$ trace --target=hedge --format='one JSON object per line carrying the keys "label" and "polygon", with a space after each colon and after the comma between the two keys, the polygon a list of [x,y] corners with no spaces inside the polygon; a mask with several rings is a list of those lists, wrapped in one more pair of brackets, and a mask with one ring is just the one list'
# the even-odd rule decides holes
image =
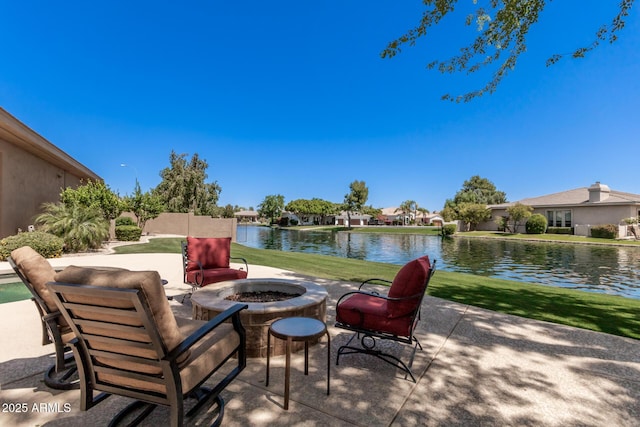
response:
{"label": "hedge", "polygon": [[115,231],[116,238],[120,241],[138,241],[140,238],[142,232],[141,228],[134,225],[133,226],[129,225],[125,225],[121,226],[116,226]]}
{"label": "hedge", "polygon": [[607,224],[603,225],[593,226],[591,229],[591,237],[597,238],[614,239],[617,237],[618,231],[618,227],[613,224]]}
{"label": "hedge", "polygon": [[9,256],[13,250],[25,246],[29,246],[45,258],[56,258],[62,255],[64,244],[64,240],[61,238],[49,233],[38,231],[32,232],[23,232],[16,235],[6,237],[0,241],[0,260],[5,261]]}

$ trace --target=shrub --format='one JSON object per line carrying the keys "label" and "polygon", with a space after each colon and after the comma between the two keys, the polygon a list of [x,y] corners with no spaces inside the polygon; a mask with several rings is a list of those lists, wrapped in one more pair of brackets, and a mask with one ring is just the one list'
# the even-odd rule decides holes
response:
{"label": "shrub", "polygon": [[49,232],[63,239],[65,244],[64,249],[67,252],[81,252],[91,249],[97,249],[101,247],[103,241],[107,240],[109,233],[109,222],[102,217],[102,212],[98,209],[84,207],[79,205],[69,206],[63,204],[45,203],[43,206],[44,212],[36,217],[35,223],[40,225],[43,231]]}
{"label": "shrub", "polygon": [[547,234],[563,234],[572,235],[574,230],[570,227],[548,227],[547,230]]}
{"label": "shrub", "polygon": [[115,227],[115,232],[116,238],[120,241],[138,241],[140,238],[142,232],[141,228],[134,225],[123,225]]}
{"label": "shrub", "polygon": [[540,214],[533,214],[527,221],[525,226],[527,234],[544,234],[547,228],[547,221],[546,217]]}
{"label": "shrub", "polygon": [[13,250],[23,246],[29,246],[45,258],[53,258],[60,257],[63,251],[64,241],[55,235],[40,231],[33,232],[25,232],[10,236],[0,240],[0,260],[5,261]]}
{"label": "shrub", "polygon": [[443,235],[448,236],[453,235],[456,231],[456,224],[445,224],[442,229]]}
{"label": "shrub", "polygon": [[115,219],[115,225],[116,227],[121,226],[135,226],[137,225],[134,220],[130,217],[119,217]]}
{"label": "shrub", "polygon": [[597,238],[614,239],[617,237],[618,229],[617,225],[611,224],[604,224],[606,225],[593,226],[591,229],[591,237]]}

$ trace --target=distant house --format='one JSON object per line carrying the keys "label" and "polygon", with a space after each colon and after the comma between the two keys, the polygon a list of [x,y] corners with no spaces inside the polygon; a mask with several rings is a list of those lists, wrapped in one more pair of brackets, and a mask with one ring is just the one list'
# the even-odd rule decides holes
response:
{"label": "distant house", "polygon": [[41,212],[40,207],[44,202],[58,202],[61,190],[67,187],[77,187],[84,180],[102,181],[100,177],[25,125],[0,107],[0,238],[15,234],[20,229],[26,231],[36,215]]}
{"label": "distant house", "polygon": [[245,222],[254,223],[258,222],[259,216],[258,212],[257,211],[247,210],[242,210],[244,211],[235,212],[234,215],[237,218],[238,222]]}
{"label": "distant house", "polygon": [[377,218],[379,222],[382,222],[386,225],[409,225],[414,218],[414,213],[404,213],[397,207],[388,207],[382,209],[380,214]]}
{"label": "distant house", "polygon": [[[368,225],[370,220],[372,217],[371,215],[365,214],[352,213],[350,216],[350,226],[364,226]],[[349,218],[346,212],[343,212],[339,215],[335,216],[335,220],[334,224],[338,226],[348,226],[349,222]]]}
{"label": "distant house", "polygon": [[[574,229],[574,234],[588,236],[591,226],[609,224],[621,224],[624,219],[632,217],[636,218],[640,217],[640,195],[612,190],[606,185],[597,182],[589,187],[584,187],[552,194],[520,200],[519,203],[533,207],[533,213],[538,213],[546,216],[549,227],[570,227]],[[478,230],[498,230],[497,219],[502,216],[507,216],[506,209],[517,202],[488,206],[491,210],[491,220],[478,225]]]}
{"label": "distant house", "polygon": [[416,225],[438,226],[442,227],[445,221],[439,213],[435,212],[429,213],[425,213],[418,211],[416,218]]}

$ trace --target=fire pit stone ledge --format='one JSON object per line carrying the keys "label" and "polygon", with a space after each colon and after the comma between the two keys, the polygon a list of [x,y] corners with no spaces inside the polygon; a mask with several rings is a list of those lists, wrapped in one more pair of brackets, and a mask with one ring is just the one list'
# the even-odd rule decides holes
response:
{"label": "fire pit stone ledge", "polygon": [[[267,336],[269,327],[272,322],[279,319],[289,317],[311,317],[326,322],[326,307],[327,291],[321,286],[309,281],[271,278],[255,278],[222,282],[207,286],[194,292],[192,297],[193,319],[209,320],[238,302],[225,300],[227,296],[242,292],[275,291],[302,295],[282,301],[268,302],[247,302],[248,309],[241,312],[241,321],[247,332],[247,357],[266,357],[267,351]],[[272,340],[272,355],[285,355],[285,342],[281,340]],[[293,352],[304,348],[304,342],[294,342]]]}

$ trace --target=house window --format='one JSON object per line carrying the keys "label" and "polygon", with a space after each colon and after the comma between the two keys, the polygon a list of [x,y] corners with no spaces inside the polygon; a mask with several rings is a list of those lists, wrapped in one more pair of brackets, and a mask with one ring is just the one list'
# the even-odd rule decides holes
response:
{"label": "house window", "polygon": [[548,226],[555,227],[572,227],[572,214],[570,210],[560,210],[552,211],[550,210],[546,212],[547,214]]}

